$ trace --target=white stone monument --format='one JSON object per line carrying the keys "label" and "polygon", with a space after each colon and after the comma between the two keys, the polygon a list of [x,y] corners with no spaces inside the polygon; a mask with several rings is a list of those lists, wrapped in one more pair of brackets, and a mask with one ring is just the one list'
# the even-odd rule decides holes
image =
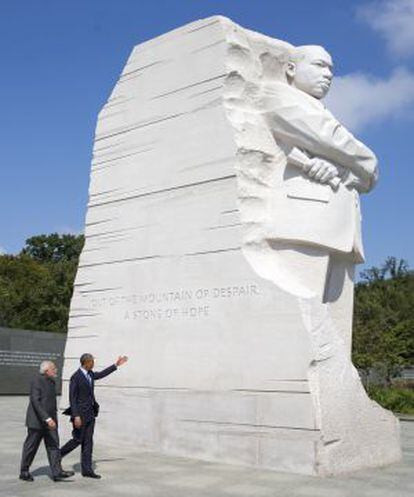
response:
{"label": "white stone monument", "polygon": [[329,88],[332,77],[332,58],[319,46],[298,47],[245,29],[225,18],[217,16],[190,24],[135,47],[109,99],[98,117],[85,231],[86,239],[75,284],[65,356],[63,405],[67,406],[67,380],[77,367],[80,354],[88,351],[96,355],[98,368],[108,365],[119,352],[130,355],[128,366],[97,385],[97,395],[102,407],[98,425],[98,440],[127,447],[308,474],[327,475],[394,462],[400,458],[399,430],[397,418],[368,398],[350,359],[354,265],[363,260],[358,193],[371,190],[377,175],[375,155],[341,126],[320,101]]}

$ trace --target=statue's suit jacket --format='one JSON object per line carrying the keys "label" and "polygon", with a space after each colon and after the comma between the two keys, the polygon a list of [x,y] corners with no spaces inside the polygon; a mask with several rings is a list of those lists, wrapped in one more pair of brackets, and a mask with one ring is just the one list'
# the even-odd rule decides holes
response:
{"label": "statue's suit jacket", "polygon": [[[358,191],[369,191],[373,186],[377,178],[377,160],[372,151],[357,139],[344,127],[335,118],[320,101],[285,83],[275,83],[264,87],[262,102],[263,115],[274,137],[282,152],[271,201],[272,217],[274,223],[269,229],[269,237],[273,239],[324,247],[330,250],[351,254],[356,262],[364,261],[361,234],[361,220]],[[297,147],[312,157],[322,158],[338,166],[344,178],[353,179],[357,186],[349,189],[343,182],[337,191],[333,191],[331,187],[313,181],[295,166],[287,164],[286,157],[293,147]]]}

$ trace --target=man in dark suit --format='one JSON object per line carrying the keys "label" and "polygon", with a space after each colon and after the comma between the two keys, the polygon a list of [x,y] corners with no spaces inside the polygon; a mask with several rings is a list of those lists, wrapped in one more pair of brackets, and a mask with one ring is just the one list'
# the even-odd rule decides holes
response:
{"label": "man in dark suit", "polygon": [[70,407],[64,413],[70,415],[73,426],[72,439],[67,442],[61,449],[61,456],[63,457],[81,444],[81,469],[83,477],[96,478],[102,478],[93,471],[92,464],[93,438],[95,419],[98,415],[99,407],[94,394],[94,382],[107,376],[115,371],[129,359],[125,356],[120,356],[117,360],[115,364],[99,372],[93,372],[94,362],[94,358],[91,354],[85,353],[80,358],[81,367],[71,376],[69,389]]}
{"label": "man in dark suit", "polygon": [[64,478],[75,475],[73,471],[63,471],[61,465],[61,457],[59,449],[59,442],[57,422],[57,409],[55,385],[55,378],[57,374],[57,369],[54,363],[50,361],[43,361],[40,366],[40,373],[32,381],[30,391],[30,398],[29,405],[27,409],[26,422],[28,433],[23,446],[20,475],[19,478],[26,481],[33,481],[33,476],[29,473],[29,468],[36,454],[42,439],[44,440],[53,480],[60,481]]}

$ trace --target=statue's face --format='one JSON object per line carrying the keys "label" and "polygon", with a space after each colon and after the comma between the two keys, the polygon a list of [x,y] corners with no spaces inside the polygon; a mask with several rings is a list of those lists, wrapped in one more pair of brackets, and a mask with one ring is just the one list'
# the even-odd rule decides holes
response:
{"label": "statue's face", "polygon": [[303,49],[302,56],[298,58],[297,62],[290,63],[287,72],[292,81],[292,85],[301,90],[318,99],[325,97],[329,90],[333,76],[333,64],[331,56],[321,47],[315,46],[311,46]]}

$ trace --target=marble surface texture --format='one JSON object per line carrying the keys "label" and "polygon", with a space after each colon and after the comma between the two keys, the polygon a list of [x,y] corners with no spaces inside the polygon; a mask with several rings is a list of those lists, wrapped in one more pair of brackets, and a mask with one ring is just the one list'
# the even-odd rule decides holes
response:
{"label": "marble surface texture", "polygon": [[[375,155],[343,130],[331,140],[318,134],[312,138],[293,127],[292,137],[286,131],[286,123],[301,122],[309,107],[315,129],[330,121],[319,103],[292,84],[298,75],[285,73],[286,56],[295,48],[287,43],[244,29],[219,15],[187,25],[135,47],[98,118],[92,164],[84,246],[75,283],[65,357],[62,407],[67,405],[68,381],[84,351],[96,355],[98,369],[110,364],[118,354],[130,355],[128,364],[95,386],[101,407],[96,440],[129,449],[136,448],[170,454],[322,476],[390,463],[400,458],[398,420],[367,397],[350,358],[353,266],[362,260],[358,195],[371,189],[377,177]],[[307,170],[289,165],[289,154],[296,145],[310,154],[306,157],[320,166],[330,178],[324,183],[311,180]],[[346,149],[345,142],[354,148],[354,155]]]}

